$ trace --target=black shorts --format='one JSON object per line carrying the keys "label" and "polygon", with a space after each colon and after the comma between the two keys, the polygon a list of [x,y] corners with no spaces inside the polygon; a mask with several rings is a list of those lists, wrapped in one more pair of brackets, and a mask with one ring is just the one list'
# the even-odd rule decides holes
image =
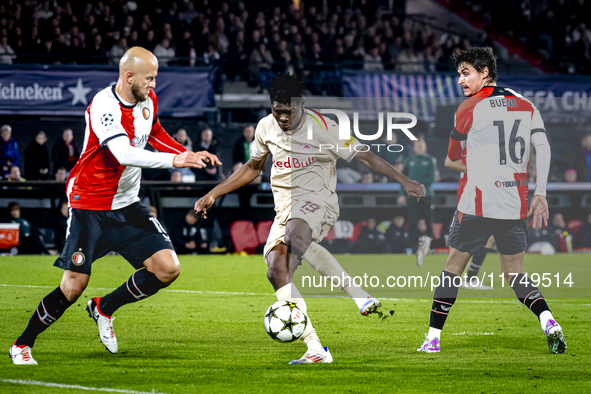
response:
{"label": "black shorts", "polygon": [[136,269],[142,268],[144,262],[155,253],[164,249],[174,249],[169,236],[161,224],[149,212],[141,203],[137,202],[129,206],[118,210],[108,211],[97,211],[69,208],[68,227],[63,251],[54,265],[63,269],[90,275],[92,263],[112,251],[119,253]]}
{"label": "black shorts", "polygon": [[527,226],[527,219],[508,220],[485,218],[466,214],[456,211],[453,218],[450,228],[449,239],[449,246],[463,252],[469,252],[472,256],[482,249],[486,244],[491,235],[494,236],[499,253],[506,255],[514,255],[525,251],[527,247],[529,234]]}

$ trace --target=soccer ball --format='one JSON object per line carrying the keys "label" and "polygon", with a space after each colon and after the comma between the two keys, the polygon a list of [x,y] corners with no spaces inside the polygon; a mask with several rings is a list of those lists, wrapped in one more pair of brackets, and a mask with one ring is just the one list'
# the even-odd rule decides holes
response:
{"label": "soccer ball", "polygon": [[288,301],[277,301],[266,310],[264,317],[264,326],[267,333],[275,340],[282,342],[292,342],[300,338],[304,332],[307,325],[308,319],[306,315],[299,307],[296,303]]}

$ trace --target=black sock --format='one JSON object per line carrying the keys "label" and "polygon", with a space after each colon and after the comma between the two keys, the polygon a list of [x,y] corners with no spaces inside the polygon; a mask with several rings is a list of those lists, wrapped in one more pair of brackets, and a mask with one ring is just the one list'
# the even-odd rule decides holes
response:
{"label": "black sock", "polygon": [[531,310],[539,318],[541,313],[549,309],[547,304],[540,291],[525,274],[521,273],[511,279],[512,284],[511,286],[520,302],[521,302]]}
{"label": "black sock", "polygon": [[493,251],[485,247],[475,254],[472,258],[467,274],[467,280],[475,276],[477,276],[482,266],[482,264],[488,252]]}
{"label": "black sock", "polygon": [[443,271],[439,278],[440,278],[439,286],[435,289],[430,320],[430,327],[436,328],[442,330],[449,312],[456,300],[459,287],[461,284],[461,280],[456,279],[454,284],[454,278],[461,278],[460,276],[446,271]]}
{"label": "black sock", "polygon": [[75,301],[69,302],[59,287],[58,287],[46,296],[41,302],[29,322],[27,327],[21,336],[16,340],[16,345],[26,345],[32,348],[38,335],[45,331],[49,326],[60,318],[68,307],[72,305]]}
{"label": "black sock", "polygon": [[99,308],[102,314],[110,316],[123,305],[135,302],[156,294],[159,290],[168,286],[173,282],[163,283],[152,273],[146,269],[142,269],[137,271],[121,286],[109,294],[101,298]]}

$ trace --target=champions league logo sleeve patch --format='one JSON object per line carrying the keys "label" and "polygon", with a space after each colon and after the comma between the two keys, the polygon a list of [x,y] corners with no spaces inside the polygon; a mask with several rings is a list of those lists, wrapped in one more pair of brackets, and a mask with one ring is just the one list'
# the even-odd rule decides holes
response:
{"label": "champions league logo sleeve patch", "polygon": [[102,126],[105,127],[107,127],[113,124],[114,120],[114,118],[112,114],[110,113],[106,113],[104,114],[103,114],[100,121]]}

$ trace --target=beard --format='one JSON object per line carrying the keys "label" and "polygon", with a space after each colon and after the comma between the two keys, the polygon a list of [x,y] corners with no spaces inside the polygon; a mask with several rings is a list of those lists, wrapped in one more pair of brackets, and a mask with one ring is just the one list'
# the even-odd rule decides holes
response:
{"label": "beard", "polygon": [[146,100],[147,99],[147,95],[144,92],[138,85],[134,83],[131,87],[132,93],[134,97],[138,102],[142,102]]}

